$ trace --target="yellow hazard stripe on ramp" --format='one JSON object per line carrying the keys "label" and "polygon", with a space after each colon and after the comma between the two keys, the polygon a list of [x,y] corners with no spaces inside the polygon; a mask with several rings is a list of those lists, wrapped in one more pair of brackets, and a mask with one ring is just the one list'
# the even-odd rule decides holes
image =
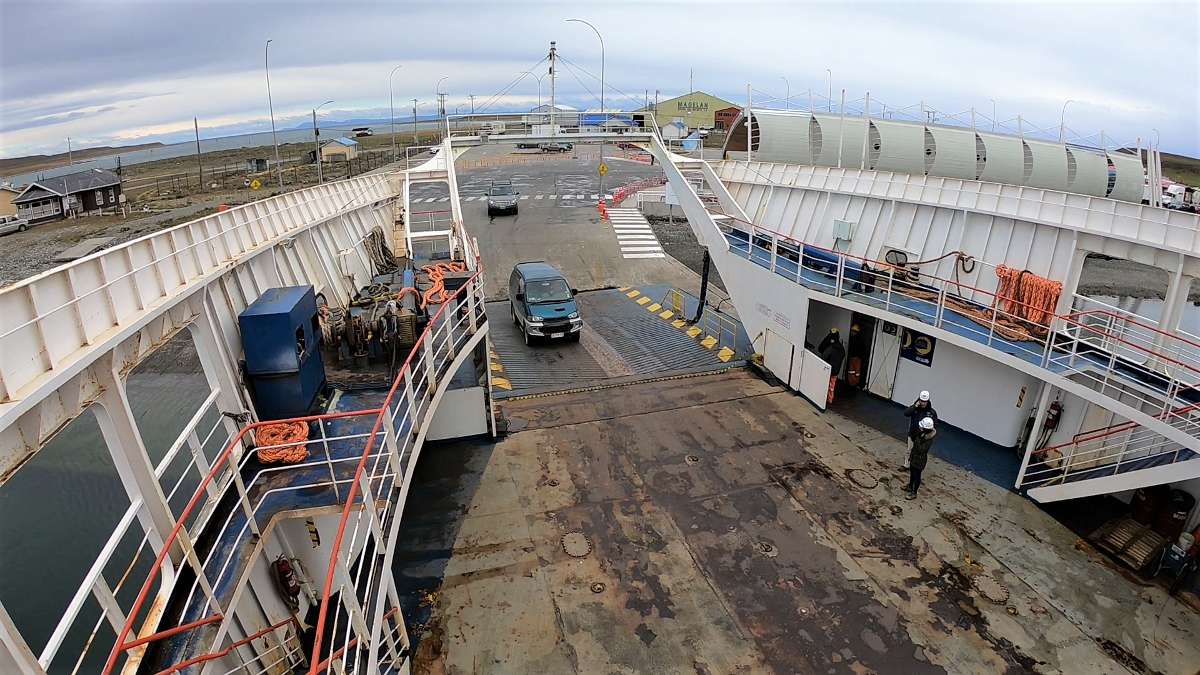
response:
{"label": "yellow hazard stripe on ramp", "polygon": [[728,347],[722,347],[717,353],[717,357],[720,361],[724,362],[728,362],[735,354],[733,350]]}
{"label": "yellow hazard stripe on ramp", "polygon": [[625,292],[629,290],[629,287],[628,287],[623,286],[618,288],[618,291],[623,292]]}
{"label": "yellow hazard stripe on ramp", "polygon": [[717,338],[713,336],[709,335],[702,340],[700,344],[707,349],[711,349],[715,346],[717,342]]}
{"label": "yellow hazard stripe on ramp", "polygon": [[682,319],[678,319],[674,321],[673,320],[672,325],[677,328],[681,329],[685,326],[687,322]]}
{"label": "yellow hazard stripe on ramp", "polygon": [[686,331],[687,335],[694,338],[702,332],[700,328],[693,326]]}
{"label": "yellow hazard stripe on ramp", "polygon": [[650,302],[651,302],[650,298],[645,296],[643,296],[636,301],[638,305],[644,305]]}
{"label": "yellow hazard stripe on ramp", "polygon": [[646,307],[648,311],[657,313],[663,307],[658,303],[654,303]]}
{"label": "yellow hazard stripe on ramp", "polygon": [[665,320],[671,319],[674,315],[672,311],[668,310],[660,312],[659,317]]}
{"label": "yellow hazard stripe on ramp", "polygon": [[493,376],[492,382],[495,386],[505,390],[511,390],[512,386],[510,382],[505,378]]}
{"label": "yellow hazard stripe on ramp", "polygon": [[490,367],[493,372],[503,372],[503,365],[496,361],[490,362]]}
{"label": "yellow hazard stripe on ramp", "polygon": [[627,297],[632,298],[634,298],[640,295],[640,291],[639,291],[635,289],[626,293]]}

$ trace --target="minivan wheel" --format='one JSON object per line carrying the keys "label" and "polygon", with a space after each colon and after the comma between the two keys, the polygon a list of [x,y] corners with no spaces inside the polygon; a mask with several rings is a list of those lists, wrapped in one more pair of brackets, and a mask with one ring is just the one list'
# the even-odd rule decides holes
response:
{"label": "minivan wheel", "polygon": [[23,232],[27,230],[27,226],[25,224],[21,224],[20,226],[19,224],[18,230],[19,232]]}

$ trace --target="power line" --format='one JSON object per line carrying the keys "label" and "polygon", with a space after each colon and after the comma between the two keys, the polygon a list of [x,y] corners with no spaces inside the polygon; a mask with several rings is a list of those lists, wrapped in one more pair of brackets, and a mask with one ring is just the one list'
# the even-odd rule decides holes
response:
{"label": "power line", "polygon": [[[498,92],[492,96],[478,108],[478,112],[482,112],[488,109],[492,105],[497,102],[517,85],[524,77],[524,71],[521,71],[512,81]],[[542,57],[540,60],[524,70],[532,71],[547,60],[549,57]]]}
{"label": "power line", "polygon": [[[617,88],[610,83],[604,82],[605,90],[611,90],[617,93],[636,104],[639,104],[641,100]],[[560,55],[559,58],[564,62],[577,68],[597,81],[603,81],[599,77],[589,71],[585,68],[568,60]]]}

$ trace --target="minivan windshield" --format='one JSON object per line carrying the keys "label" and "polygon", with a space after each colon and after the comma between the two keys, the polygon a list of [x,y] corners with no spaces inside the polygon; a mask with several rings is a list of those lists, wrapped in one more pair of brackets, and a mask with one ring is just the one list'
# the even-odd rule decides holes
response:
{"label": "minivan windshield", "polygon": [[513,194],[513,187],[509,184],[500,184],[491,186],[490,194],[496,196],[504,196]]}
{"label": "minivan windshield", "polygon": [[569,287],[563,279],[545,279],[526,282],[526,303],[533,304],[558,303],[569,301],[572,296]]}

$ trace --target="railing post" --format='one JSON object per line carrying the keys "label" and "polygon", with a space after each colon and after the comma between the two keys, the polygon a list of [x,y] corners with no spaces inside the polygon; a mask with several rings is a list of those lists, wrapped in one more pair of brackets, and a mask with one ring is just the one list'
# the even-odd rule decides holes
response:
{"label": "railing post", "polygon": [[992,306],[992,313],[989,327],[989,331],[986,345],[991,346],[994,337],[998,314],[998,305],[1000,301],[1000,298],[996,298]]}
{"label": "railing post", "polygon": [[835,296],[840,298],[842,289],[845,269],[845,258],[844,254],[838,253],[838,262],[836,270],[835,287]]}
{"label": "railing post", "polygon": [[934,327],[941,327],[943,320],[947,293],[944,286],[939,289],[936,309],[935,310],[935,316]]}
{"label": "railing post", "polygon": [[1034,423],[1026,443],[1015,486],[1019,490],[1022,486],[1031,460],[1032,452],[1036,449],[1037,440],[1040,436],[1041,427],[1044,423],[1048,409],[1049,399],[1054,387],[1047,382],[1044,382],[1037,406]]}

